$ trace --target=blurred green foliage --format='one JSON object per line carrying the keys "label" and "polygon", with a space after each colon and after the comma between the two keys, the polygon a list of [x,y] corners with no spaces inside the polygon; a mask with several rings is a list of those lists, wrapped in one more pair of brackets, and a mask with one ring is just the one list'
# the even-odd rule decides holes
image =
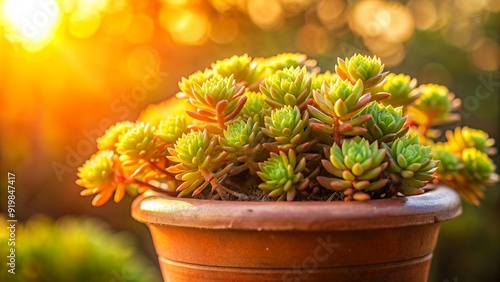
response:
{"label": "blurred green foliage", "polygon": [[160,273],[154,264],[143,256],[134,244],[131,236],[124,232],[115,233],[102,221],[92,218],[63,217],[55,221],[45,216],[37,215],[32,217],[25,223],[16,223],[15,258],[15,275],[8,272],[9,267],[5,260],[9,252],[8,239],[9,233],[4,231],[9,226],[4,215],[0,213],[0,245],[2,249],[2,262],[0,268],[0,280],[12,282],[112,282],[150,282],[161,281]]}

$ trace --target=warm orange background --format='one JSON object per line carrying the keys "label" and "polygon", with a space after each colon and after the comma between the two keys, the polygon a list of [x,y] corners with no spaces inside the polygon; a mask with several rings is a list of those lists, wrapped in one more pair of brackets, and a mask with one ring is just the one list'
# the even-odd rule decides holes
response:
{"label": "warm orange background", "polygon": [[[117,229],[132,230],[142,238],[151,254],[151,245],[145,227],[132,221],[128,215],[131,198],[120,204],[109,203],[102,208],[91,208],[90,199],[79,197],[80,188],[75,185],[76,169],[96,150],[94,140],[112,123],[123,120],[134,120],[146,105],[161,101],[175,94],[179,79],[207,66],[218,59],[247,53],[251,56],[269,56],[282,52],[303,52],[316,59],[324,70],[332,68],[337,56],[345,57],[357,52],[380,55],[388,70],[407,73],[423,83],[434,82],[446,85],[464,101],[462,125],[475,126],[487,131],[500,143],[498,106],[500,85],[499,66],[499,2],[491,0],[408,1],[387,3],[383,1],[301,0],[211,0],[141,0],[137,1],[115,0],[1,0],[0,21],[2,27],[0,37],[0,116],[1,193],[3,197],[7,171],[17,174],[17,217],[24,221],[37,212],[56,217],[68,214],[89,214],[103,218]],[[466,205],[466,215],[450,224],[441,238],[454,243],[437,246],[443,250],[436,259],[433,277],[440,281],[444,279],[466,281],[470,278],[495,281],[498,276],[500,225],[493,215],[498,214],[499,194],[497,186],[486,193],[488,198],[482,210]],[[468,259],[473,248],[465,246],[461,253],[452,246],[472,242],[485,242],[476,255],[486,259]],[[2,211],[6,204],[2,196]],[[458,252],[448,257],[446,252]]]}

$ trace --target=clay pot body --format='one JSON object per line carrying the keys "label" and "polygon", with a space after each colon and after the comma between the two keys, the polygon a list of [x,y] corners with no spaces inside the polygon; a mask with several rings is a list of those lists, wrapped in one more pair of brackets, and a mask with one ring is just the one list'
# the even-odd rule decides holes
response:
{"label": "clay pot body", "polygon": [[435,247],[441,222],[458,216],[461,212],[460,198],[452,189],[443,186],[418,196],[360,202],[252,202],[216,201],[174,198],[160,195],[136,198],[132,208],[132,214],[135,219],[148,225],[157,251],[164,280],[177,282],[214,281],[367,281],[427,281],[433,251]]}

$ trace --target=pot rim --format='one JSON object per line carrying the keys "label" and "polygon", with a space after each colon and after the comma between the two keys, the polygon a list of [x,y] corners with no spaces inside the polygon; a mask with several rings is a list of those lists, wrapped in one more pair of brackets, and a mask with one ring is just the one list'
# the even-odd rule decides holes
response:
{"label": "pot rim", "polygon": [[275,202],[227,201],[206,200],[186,198],[177,198],[158,193],[147,196],[142,195],[135,199],[132,205],[132,217],[138,221],[148,224],[156,225],[213,229],[262,230],[282,231],[291,230],[350,230],[373,229],[420,225],[437,223],[457,217],[462,212],[460,196],[453,189],[439,184],[436,188],[419,195],[369,201],[365,202],[344,202],[340,201],[324,202],[319,201]]}

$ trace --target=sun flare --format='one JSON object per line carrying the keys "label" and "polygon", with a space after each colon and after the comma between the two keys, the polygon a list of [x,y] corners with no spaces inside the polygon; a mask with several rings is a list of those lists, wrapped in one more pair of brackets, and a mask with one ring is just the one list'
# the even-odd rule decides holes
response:
{"label": "sun flare", "polygon": [[4,0],[1,6],[1,10],[0,20],[5,29],[5,36],[8,41],[21,43],[27,50],[39,50],[48,44],[54,37],[60,22],[61,13],[59,5],[55,0]]}

